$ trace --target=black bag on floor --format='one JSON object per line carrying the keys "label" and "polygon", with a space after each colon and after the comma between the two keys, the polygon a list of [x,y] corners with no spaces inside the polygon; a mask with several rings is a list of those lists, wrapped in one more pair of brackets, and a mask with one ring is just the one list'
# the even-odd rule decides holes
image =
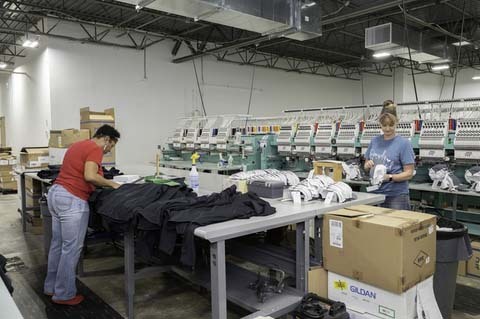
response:
{"label": "black bag on floor", "polygon": [[336,302],[326,298],[323,298],[313,293],[309,293],[303,297],[301,303],[297,308],[294,313],[294,317],[298,319],[349,319],[350,317],[346,310],[345,304],[341,302]]}

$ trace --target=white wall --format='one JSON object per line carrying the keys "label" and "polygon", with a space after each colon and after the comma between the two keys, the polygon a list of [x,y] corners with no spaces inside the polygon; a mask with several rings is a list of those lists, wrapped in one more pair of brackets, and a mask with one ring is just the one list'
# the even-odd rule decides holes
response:
{"label": "white wall", "polygon": [[2,98],[2,112],[5,117],[6,125],[6,129],[7,145],[12,147],[14,152],[18,152],[22,146],[44,146],[48,145],[48,135],[51,125],[49,66],[48,49],[44,49],[40,52],[37,52],[38,56],[19,67],[14,70],[18,74],[13,74],[9,77],[1,84]]}
{"label": "white wall", "polygon": [[[123,137],[117,148],[117,161],[120,165],[143,164],[153,159],[156,145],[163,143],[176,126],[176,119],[191,113],[195,109],[200,109],[200,101],[192,63],[172,64],[170,53],[173,44],[167,40],[147,49],[147,79],[144,79],[143,52],[111,47],[96,46],[49,38],[48,43],[50,62],[50,79],[53,129],[79,126],[79,108],[89,105],[94,111],[113,106],[116,111],[116,123]],[[289,107],[307,107],[358,103],[360,92],[360,82],[291,73],[261,68],[256,68],[250,114],[258,115],[280,115],[281,111]],[[243,114],[247,112],[253,68],[219,62],[208,58],[196,61],[198,74],[201,82],[207,114]]]}

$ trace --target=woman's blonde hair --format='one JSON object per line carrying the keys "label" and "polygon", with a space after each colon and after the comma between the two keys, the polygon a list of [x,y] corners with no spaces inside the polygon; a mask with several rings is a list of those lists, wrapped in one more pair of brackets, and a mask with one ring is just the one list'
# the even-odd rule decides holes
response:
{"label": "woman's blonde hair", "polygon": [[396,108],[396,104],[391,100],[387,100],[383,102],[383,107],[380,113],[379,122],[383,125],[394,125],[398,123],[398,120]]}

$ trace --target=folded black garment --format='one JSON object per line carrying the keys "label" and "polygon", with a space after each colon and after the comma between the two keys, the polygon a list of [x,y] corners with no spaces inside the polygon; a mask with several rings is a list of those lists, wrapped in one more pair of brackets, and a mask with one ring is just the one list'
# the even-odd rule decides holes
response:
{"label": "folded black garment", "polygon": [[170,198],[179,192],[183,194],[193,194],[191,190],[184,186],[171,187],[166,185],[161,185],[150,183],[142,184],[125,184],[114,190],[110,189],[106,189],[93,193],[89,200],[91,212],[100,214],[118,222],[129,222],[134,218],[138,209],[144,208],[150,204],[163,198]]}
{"label": "folded black garment", "polygon": [[44,179],[46,179],[55,180],[60,172],[60,165],[59,167],[55,167],[44,170],[39,171],[37,174],[38,177]]}
{"label": "folded black garment", "polygon": [[103,174],[105,179],[112,179],[116,176],[123,175],[125,174],[119,171],[121,170],[116,169],[115,167],[110,167],[112,168],[108,169],[102,166],[102,168]]}

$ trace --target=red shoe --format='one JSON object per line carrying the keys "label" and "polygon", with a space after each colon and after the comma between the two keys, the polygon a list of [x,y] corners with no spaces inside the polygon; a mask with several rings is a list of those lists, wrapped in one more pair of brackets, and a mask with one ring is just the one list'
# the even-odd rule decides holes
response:
{"label": "red shoe", "polygon": [[69,305],[71,306],[80,304],[84,299],[84,296],[82,295],[77,295],[73,298],[68,300],[53,300],[52,298],[52,302],[63,305]]}

